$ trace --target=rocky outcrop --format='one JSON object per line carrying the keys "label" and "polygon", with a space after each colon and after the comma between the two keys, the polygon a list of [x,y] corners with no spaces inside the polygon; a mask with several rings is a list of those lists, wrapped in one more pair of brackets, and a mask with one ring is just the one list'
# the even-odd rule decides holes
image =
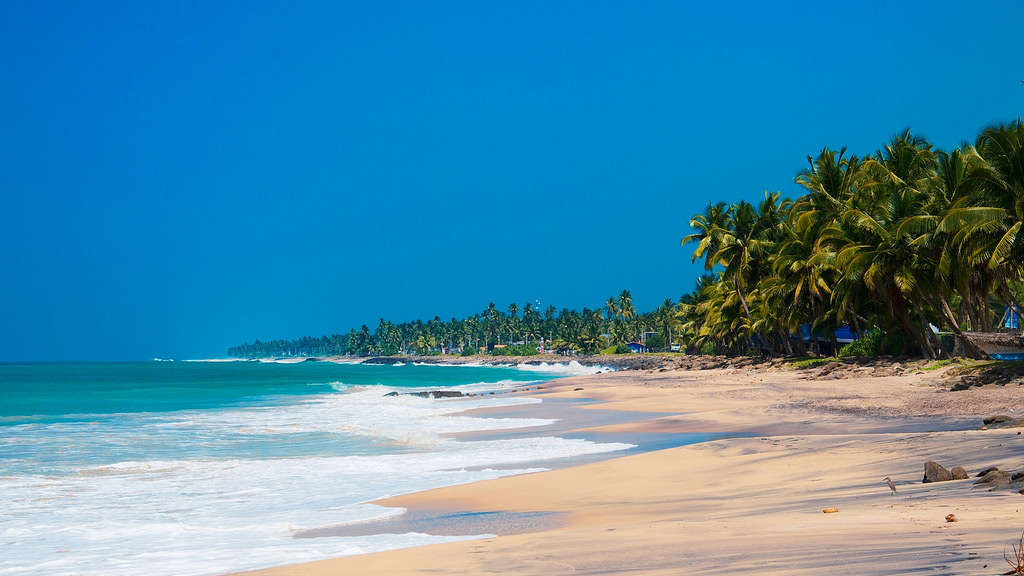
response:
{"label": "rocky outcrop", "polygon": [[951,467],[950,471],[953,480],[960,480],[969,479],[969,475],[963,467],[959,466],[956,466],[952,468]]}
{"label": "rocky outcrop", "polygon": [[983,425],[988,428],[1017,428],[1024,427],[1024,418],[1018,418],[1007,415],[995,415],[983,419]]}
{"label": "rocky outcrop", "polygon": [[424,398],[458,398],[467,396],[471,396],[460,391],[446,390],[435,390],[431,391],[412,392],[401,394],[396,391],[383,395],[386,397],[393,397],[402,395],[423,397]]}

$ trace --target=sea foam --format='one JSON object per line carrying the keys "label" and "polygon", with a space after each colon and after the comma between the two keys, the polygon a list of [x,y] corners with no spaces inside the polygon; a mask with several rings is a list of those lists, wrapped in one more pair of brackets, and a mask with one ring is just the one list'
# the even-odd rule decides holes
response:
{"label": "sea foam", "polygon": [[[515,406],[540,400],[499,394],[457,399],[434,399],[386,393],[416,389],[336,384],[339,393],[284,398],[255,405],[226,409],[111,415],[88,422],[64,422],[8,427],[2,439],[25,458],[0,476],[0,548],[0,576],[38,574],[113,575],[205,575],[462,539],[418,534],[295,539],[295,532],[402,513],[368,503],[386,496],[540,470],[527,463],[626,449],[631,445],[541,436],[470,441],[456,440],[450,435],[462,432],[512,429],[550,424],[553,420],[530,418],[483,418],[464,415],[466,409]],[[482,391],[525,385],[512,380],[464,385],[463,391]]]}

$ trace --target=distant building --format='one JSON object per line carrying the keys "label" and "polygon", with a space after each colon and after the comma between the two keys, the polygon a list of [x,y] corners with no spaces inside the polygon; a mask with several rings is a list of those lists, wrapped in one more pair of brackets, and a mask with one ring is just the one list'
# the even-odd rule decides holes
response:
{"label": "distant building", "polygon": [[[800,326],[801,339],[806,343],[813,341],[823,343],[831,341],[827,336],[819,332],[815,332],[812,337],[811,324],[805,324]],[[849,326],[844,325],[837,328],[834,333],[838,343],[843,344],[847,344],[852,342],[856,339]]]}
{"label": "distant building", "polygon": [[628,344],[628,345],[632,353],[642,353],[647,352],[647,347],[639,342],[632,342]]}

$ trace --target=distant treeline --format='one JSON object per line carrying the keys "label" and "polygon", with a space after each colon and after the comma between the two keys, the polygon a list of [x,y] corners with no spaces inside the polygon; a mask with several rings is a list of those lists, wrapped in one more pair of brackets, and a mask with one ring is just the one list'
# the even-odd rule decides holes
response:
{"label": "distant treeline", "polygon": [[603,308],[566,309],[558,310],[552,305],[540,312],[529,302],[520,308],[515,302],[502,311],[492,303],[480,312],[464,318],[445,321],[437,317],[427,321],[418,320],[397,324],[381,318],[373,331],[366,324],[346,334],[266,342],[257,341],[230,348],[229,356],[248,358],[347,355],[372,355],[477,353],[512,347],[519,353],[530,353],[542,347],[546,350],[564,354],[601,352],[608,349],[624,351],[626,344],[643,341],[648,349],[659,350],[670,348],[681,320],[677,316],[678,304],[669,299],[653,312],[638,313],[633,305],[631,293],[624,289],[618,296],[609,298]]}

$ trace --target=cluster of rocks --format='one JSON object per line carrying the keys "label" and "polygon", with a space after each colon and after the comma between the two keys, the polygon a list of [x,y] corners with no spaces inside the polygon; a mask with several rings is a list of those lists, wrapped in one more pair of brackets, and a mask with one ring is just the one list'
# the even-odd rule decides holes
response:
{"label": "cluster of rocks", "polygon": [[394,391],[384,395],[386,397],[393,397],[402,395],[423,397],[424,398],[456,398],[468,396],[473,396],[473,394],[466,394],[460,391],[446,390],[435,390],[433,391],[427,391],[411,392],[400,394],[398,391]]}
{"label": "cluster of rocks", "polygon": [[369,357],[361,361],[368,364],[387,364],[408,363],[441,364],[532,365],[575,362],[585,366],[602,367],[614,370],[644,370],[651,371],[736,369],[753,368],[769,372],[795,370],[801,379],[814,380],[836,380],[863,377],[883,377],[916,374],[933,380],[936,385],[952,391],[959,391],[986,385],[1024,385],[1024,362],[1001,362],[978,366],[974,365],[954,366],[941,372],[928,372],[931,362],[914,358],[889,356],[841,358],[817,363],[799,363],[794,367],[791,359],[759,356],[715,356],[672,354],[585,355],[565,356],[544,354],[532,356],[415,356]]}
{"label": "cluster of rocks", "polygon": [[928,483],[968,479],[970,476],[962,466],[956,466],[951,469],[947,469],[932,460],[925,463],[925,469],[923,483]]}
{"label": "cluster of rocks", "polygon": [[990,491],[1001,490],[1013,490],[1024,495],[1024,470],[1016,471],[1003,471],[994,466],[985,469],[978,473],[978,480],[973,483],[978,487],[987,487]]}
{"label": "cluster of rocks", "polygon": [[1024,363],[1014,362],[1007,362],[994,365],[972,373],[959,375],[951,375],[954,381],[951,391],[959,391],[966,390],[972,387],[988,385],[992,384],[1001,386],[1012,385],[1024,385]]}
{"label": "cluster of rocks", "polygon": [[877,357],[853,357],[831,360],[827,362],[798,366],[795,369],[803,379],[814,380],[834,380],[864,377],[879,377],[900,376],[908,374],[923,374],[928,362],[923,360],[915,360],[904,357],[881,356]]}
{"label": "cluster of rocks", "polygon": [[1020,428],[1024,427],[1024,418],[1018,418],[1006,415],[995,415],[983,419],[983,424],[982,429],[1005,428]]}
{"label": "cluster of rocks", "polygon": [[[976,487],[984,487],[991,491],[1000,490],[1013,490],[1024,495],[1024,470],[1013,472],[1003,471],[993,465],[979,472],[974,476],[978,479],[972,484]],[[923,483],[927,483],[969,479],[970,476],[963,467],[956,466],[948,470],[934,461],[925,462],[925,471]]]}

